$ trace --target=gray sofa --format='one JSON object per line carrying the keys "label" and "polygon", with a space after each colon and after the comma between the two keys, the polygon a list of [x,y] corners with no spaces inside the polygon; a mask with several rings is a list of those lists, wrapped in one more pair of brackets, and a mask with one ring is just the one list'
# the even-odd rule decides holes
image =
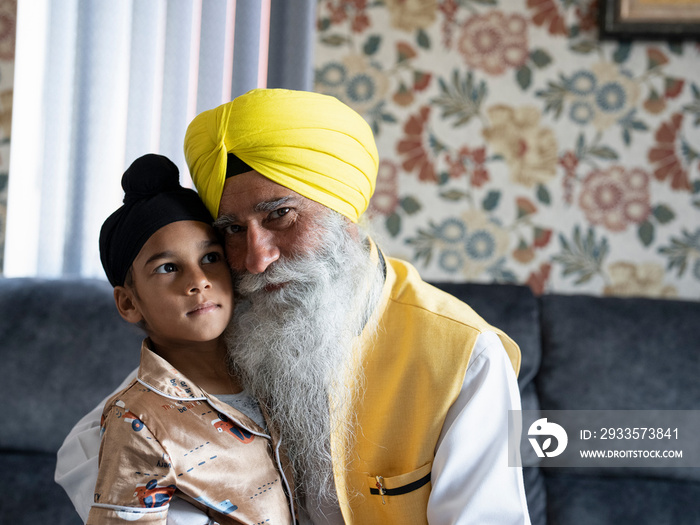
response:
{"label": "gray sofa", "polygon": [[[117,386],[138,361],[141,332],[120,319],[113,304],[111,287],[104,281],[93,280],[0,279],[0,378],[5,389],[5,412],[0,439],[1,491],[0,524],[81,524],[65,492],[53,481],[57,449],[78,419]],[[700,302],[551,295],[536,298],[524,286],[444,283],[438,285],[473,306],[482,316],[511,335],[520,345],[524,356],[519,380],[524,409],[574,410],[621,409],[700,409]],[[526,467],[524,475],[533,524],[567,525],[700,524],[700,468],[616,469]]]}

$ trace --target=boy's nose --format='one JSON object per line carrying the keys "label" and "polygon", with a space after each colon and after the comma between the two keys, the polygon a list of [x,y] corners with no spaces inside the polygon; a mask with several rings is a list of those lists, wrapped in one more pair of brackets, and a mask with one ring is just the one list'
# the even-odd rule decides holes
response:
{"label": "boy's nose", "polygon": [[197,267],[197,268],[191,270],[191,273],[188,286],[189,288],[189,293],[195,293],[200,292],[211,287],[211,283],[206,274],[201,268]]}

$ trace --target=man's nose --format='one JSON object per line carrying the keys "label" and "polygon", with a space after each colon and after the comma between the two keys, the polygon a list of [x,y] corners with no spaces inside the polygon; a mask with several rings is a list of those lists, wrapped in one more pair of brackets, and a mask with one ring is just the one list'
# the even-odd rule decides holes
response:
{"label": "man's nose", "polygon": [[275,239],[275,234],[259,226],[249,226],[247,230],[247,242],[245,262],[245,267],[248,272],[252,274],[258,274],[264,272],[268,266],[280,258],[280,251]]}

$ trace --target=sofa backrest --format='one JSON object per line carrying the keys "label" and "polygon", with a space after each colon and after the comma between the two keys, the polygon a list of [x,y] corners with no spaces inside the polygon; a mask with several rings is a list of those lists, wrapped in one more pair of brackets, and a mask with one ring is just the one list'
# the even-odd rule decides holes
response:
{"label": "sofa backrest", "polygon": [[0,283],[0,372],[5,393],[4,405],[5,415],[0,436],[0,449],[55,453],[76,422],[118,386],[128,373],[138,366],[140,343],[144,336],[140,330],[122,320],[114,304],[112,288],[106,281],[80,279],[74,280],[52,280],[21,278],[1,278]]}
{"label": "sofa backrest", "polygon": [[697,410],[700,406],[700,302],[638,298],[621,298],[572,295],[546,295],[541,298],[542,345],[542,362],[537,379],[541,408],[551,410]]}
{"label": "sofa backrest", "polygon": [[[638,298],[599,297],[576,295],[545,295],[541,299],[542,343],[542,362],[536,380],[541,408],[547,410],[699,410],[700,401],[700,302]],[[698,469],[679,468],[675,469],[654,469],[653,473],[700,480]]]}

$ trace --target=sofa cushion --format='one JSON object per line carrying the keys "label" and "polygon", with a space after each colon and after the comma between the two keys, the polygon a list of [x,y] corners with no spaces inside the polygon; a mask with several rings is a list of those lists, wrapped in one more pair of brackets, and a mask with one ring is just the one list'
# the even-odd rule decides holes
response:
{"label": "sofa cushion", "polygon": [[[700,405],[700,321],[700,303],[675,300],[550,295],[541,297],[542,347],[542,361],[536,381],[541,410],[697,410]],[[700,481],[700,469],[681,467],[638,467],[616,468],[610,465],[570,470],[581,476],[616,476],[623,477],[640,476],[663,479],[679,479]],[[547,476],[558,474],[558,468],[546,468]],[[548,483],[548,500],[552,501],[553,496]]]}
{"label": "sofa cushion", "polygon": [[112,288],[105,280],[54,280],[14,278],[0,280],[0,335],[3,385],[9,395],[5,396],[5,409],[13,418],[6,418],[0,438],[0,448],[7,450],[38,451],[55,453],[74,424],[120,384],[129,372],[138,366],[143,333],[121,319],[114,304]]}
{"label": "sofa cushion", "polygon": [[2,464],[3,474],[0,478],[0,491],[6,495],[1,507],[0,518],[1,523],[16,525],[33,525],[40,524],[63,525],[79,525],[83,523],[63,489],[52,480],[56,465],[56,457],[54,453],[32,453],[28,454],[18,453],[0,453],[0,460]]}
{"label": "sofa cushion", "polygon": [[536,380],[541,408],[551,410],[694,410],[700,407],[700,303],[687,301],[604,297],[551,295],[541,297],[542,349],[542,363]]}
{"label": "sofa cushion", "polygon": [[548,496],[548,523],[559,525],[600,525],[604,524],[625,525],[653,524],[658,525],[695,525],[700,523],[700,482],[666,480],[647,478],[612,478],[559,474],[549,472],[546,478],[546,485]]}

